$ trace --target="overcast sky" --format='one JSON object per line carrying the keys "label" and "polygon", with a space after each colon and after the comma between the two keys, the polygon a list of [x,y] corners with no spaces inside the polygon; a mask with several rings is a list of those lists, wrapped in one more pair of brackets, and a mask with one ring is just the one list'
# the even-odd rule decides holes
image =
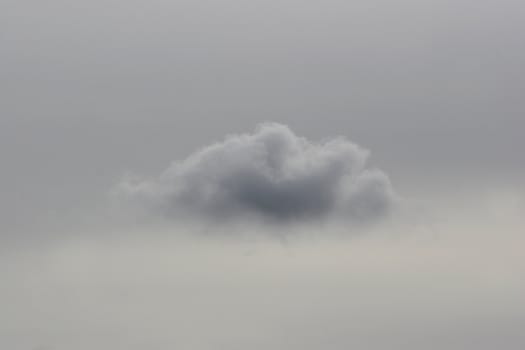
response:
{"label": "overcast sky", "polygon": [[225,0],[183,1],[147,0],[64,1],[0,0],[0,306],[0,348],[16,349],[287,349],[523,349],[525,338],[520,330],[525,321],[525,260],[517,247],[523,246],[525,227],[525,65],[525,3],[517,0],[371,0],[367,1]]}

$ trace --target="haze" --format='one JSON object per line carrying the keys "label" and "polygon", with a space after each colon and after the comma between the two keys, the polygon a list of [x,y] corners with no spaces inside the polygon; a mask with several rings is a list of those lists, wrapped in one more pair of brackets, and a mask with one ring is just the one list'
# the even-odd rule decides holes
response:
{"label": "haze", "polygon": [[208,0],[199,2],[154,0],[62,1],[0,0],[0,328],[0,348],[17,350],[240,349],[302,350],[307,349],[462,349],[523,349],[525,345],[525,259],[521,250],[525,243],[525,138],[524,3],[515,0],[341,1]]}

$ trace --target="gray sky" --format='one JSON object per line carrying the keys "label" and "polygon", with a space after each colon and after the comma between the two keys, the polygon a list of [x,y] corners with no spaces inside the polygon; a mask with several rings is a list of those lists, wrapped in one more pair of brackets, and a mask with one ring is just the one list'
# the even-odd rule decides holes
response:
{"label": "gray sky", "polygon": [[[519,303],[525,260],[509,250],[523,243],[525,200],[525,98],[524,2],[516,0],[342,1],[207,0],[203,1],[121,0],[64,1],[0,0],[0,258],[6,275],[0,305],[12,300],[7,316],[0,316],[0,346],[15,349],[87,349],[173,348],[178,343],[169,335],[172,322],[182,327],[179,333],[189,334],[179,345],[189,349],[252,348],[299,349],[364,347],[374,349],[407,349],[434,348],[470,349],[480,342],[491,349],[504,339],[510,339],[504,348],[522,349],[525,341],[518,331],[525,315]],[[347,228],[341,222],[298,229],[318,238],[291,244],[295,253],[287,256],[287,247],[235,235],[222,243],[201,242],[188,226],[171,226],[113,211],[110,192],[130,173],[153,182],[176,161],[183,162],[231,134],[253,133],[261,122],[278,122],[316,145],[341,136],[371,152],[365,169],[378,168],[392,183],[385,186],[406,203],[394,217],[371,230],[381,243],[334,238]],[[269,186],[264,182],[250,182],[239,192],[225,191],[231,199],[217,203],[240,203],[250,193],[249,205],[260,208],[262,193],[276,193],[277,203],[311,203],[295,190],[313,182],[323,192],[326,181],[311,182],[313,169],[322,169],[333,158],[311,157],[300,152],[291,158],[325,164],[307,169],[291,188]],[[227,313],[236,297],[263,301],[270,290],[282,290],[283,297],[274,299],[276,310],[283,308],[283,323],[254,305],[252,312],[226,317],[225,328],[216,328],[205,309],[191,310],[181,300],[194,293],[206,299],[218,289],[209,306],[217,314]],[[202,174],[236,175],[247,169],[242,161],[223,174],[218,167]],[[163,313],[164,304],[186,307],[180,318]],[[167,239],[169,248],[180,243],[188,249],[181,255],[162,249]],[[133,255],[151,257],[159,255],[141,268],[134,265]],[[188,288],[177,295],[179,273],[189,279]],[[366,300],[343,299],[342,295],[353,295],[355,284]],[[426,295],[412,302],[402,296],[415,290]],[[174,189],[189,178],[177,175],[169,178]],[[195,262],[198,258],[226,263],[217,267]],[[173,260],[195,267],[195,271],[178,270]],[[208,179],[204,183],[224,190],[223,182]],[[225,160],[256,158],[225,153]],[[273,231],[276,227],[248,227],[243,230]],[[212,282],[198,282],[210,274],[222,275]],[[346,275],[349,269],[369,278],[365,280]],[[387,258],[380,263],[373,262],[378,250]],[[294,302],[294,297],[314,285],[318,286]],[[365,346],[376,334],[386,340]],[[432,275],[438,288],[422,284]],[[154,318],[148,323],[127,312]],[[340,264],[327,263],[331,256],[341,257]],[[169,191],[156,199],[174,200]],[[55,295],[68,295],[67,307]],[[430,268],[414,271],[411,264]],[[200,208],[209,208],[208,202],[197,202]],[[329,244],[316,236],[331,236]],[[122,289],[132,296],[120,298]],[[362,324],[353,314],[367,318]],[[244,265],[239,273],[231,266]],[[264,191],[250,191],[255,184]],[[451,318],[459,323],[451,329]]]}

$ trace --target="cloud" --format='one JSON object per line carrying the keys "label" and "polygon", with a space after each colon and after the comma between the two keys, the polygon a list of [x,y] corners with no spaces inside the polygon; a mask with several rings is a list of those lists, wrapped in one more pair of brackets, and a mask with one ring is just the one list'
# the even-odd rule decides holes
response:
{"label": "cloud", "polygon": [[395,201],[395,195],[387,175],[379,170],[366,168],[368,151],[342,137],[334,138],[322,143],[312,142],[293,133],[287,126],[274,123],[266,123],[259,126],[254,133],[227,136],[224,141],[204,148],[194,153],[182,161],[174,163],[156,179],[146,180],[126,179],[119,184],[115,192],[120,200],[133,204],[153,214],[177,220],[189,219],[220,221],[218,222],[242,221],[251,219],[276,222],[298,222],[314,220],[340,219],[355,223],[365,223],[380,219],[390,212]]}

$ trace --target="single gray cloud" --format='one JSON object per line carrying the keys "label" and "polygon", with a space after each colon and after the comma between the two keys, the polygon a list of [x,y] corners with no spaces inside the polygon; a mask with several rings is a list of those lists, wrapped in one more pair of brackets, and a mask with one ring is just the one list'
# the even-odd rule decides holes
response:
{"label": "single gray cloud", "polygon": [[395,196],[388,178],[385,173],[375,169],[365,169],[368,151],[342,137],[317,144],[294,134],[286,125],[267,123],[259,126],[254,133],[227,136],[224,141],[201,149],[182,161],[174,163],[156,179],[150,180],[126,179],[117,186],[116,195],[128,203],[132,203],[153,213],[178,220],[192,218],[200,220],[239,221],[250,219],[279,222],[314,220],[330,218],[345,219],[357,223],[374,221],[388,214],[393,205]]}

